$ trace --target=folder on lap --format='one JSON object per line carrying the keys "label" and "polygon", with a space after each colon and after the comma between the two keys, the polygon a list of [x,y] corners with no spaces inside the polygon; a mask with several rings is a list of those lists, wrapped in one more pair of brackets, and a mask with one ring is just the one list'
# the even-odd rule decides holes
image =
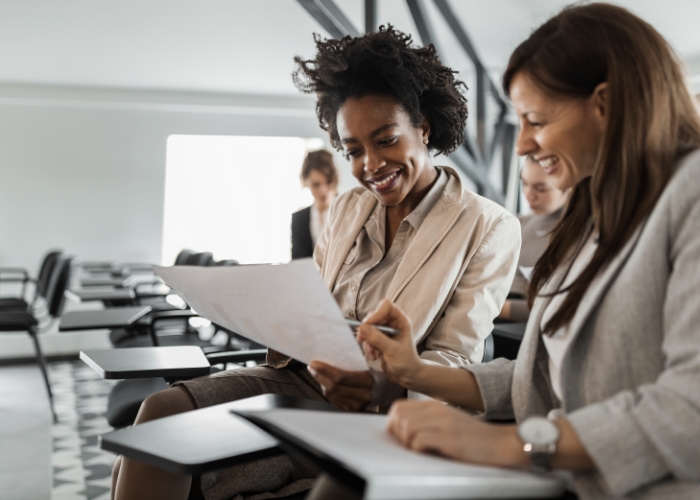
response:
{"label": "folder on lap", "polygon": [[564,493],[564,480],[555,474],[538,474],[499,468],[471,465],[437,456],[413,452],[398,444],[386,431],[387,417],[382,415],[349,413],[323,413],[303,410],[275,409],[259,411],[233,411],[254,423],[293,449],[312,459],[327,472],[363,496],[365,500],[475,499],[498,498],[557,498]]}

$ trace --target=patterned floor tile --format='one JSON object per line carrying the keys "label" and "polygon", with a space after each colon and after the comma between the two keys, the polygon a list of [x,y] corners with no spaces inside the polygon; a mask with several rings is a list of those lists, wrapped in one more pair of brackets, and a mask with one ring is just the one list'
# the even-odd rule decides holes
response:
{"label": "patterned floor tile", "polygon": [[114,382],[103,380],[96,373],[79,361],[50,363],[50,374],[59,423],[52,426],[52,470],[53,478],[51,500],[108,500],[111,477],[111,468],[117,456],[100,450],[97,444],[97,436],[112,430],[104,416],[107,404],[107,397]]}

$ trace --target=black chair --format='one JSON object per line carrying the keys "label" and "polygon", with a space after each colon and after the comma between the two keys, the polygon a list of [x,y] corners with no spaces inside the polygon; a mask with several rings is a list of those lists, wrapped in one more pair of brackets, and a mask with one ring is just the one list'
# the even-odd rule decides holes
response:
{"label": "black chair", "polygon": [[34,344],[37,359],[44,378],[54,422],[58,422],[54,407],[52,393],[45,359],[37,336],[50,328],[54,320],[60,317],[63,311],[65,303],[65,292],[70,281],[73,263],[73,257],[59,257],[51,274],[46,292],[47,310],[47,318],[41,318],[34,315],[32,311],[27,310],[23,311],[16,310],[4,312],[0,311],[0,332],[7,332],[26,331],[30,336]]}
{"label": "black chair", "polygon": [[[46,298],[46,294],[53,269],[61,254],[61,251],[49,251],[43,259],[38,273],[36,279],[31,278],[29,274],[25,269],[13,268],[0,268],[0,283],[4,281],[18,282],[21,278],[22,285],[22,289],[19,297],[4,298],[0,298],[0,312],[10,310],[30,310],[36,303],[39,298]],[[35,283],[33,297],[28,300],[27,295],[27,284],[31,282]],[[4,273],[7,278],[2,278]]]}
{"label": "black chair", "polygon": [[[133,424],[142,403],[147,397],[156,392],[167,389],[174,380],[157,377],[143,378],[122,380],[115,385],[109,395],[105,416],[110,426],[117,428],[125,427]],[[227,352],[213,352],[205,354],[211,365],[211,373],[223,370],[230,364],[237,364],[244,365],[249,362],[261,363],[265,361],[267,349],[248,350]]]}
{"label": "black chair", "polygon": [[234,266],[239,265],[239,261],[232,259],[227,259],[225,260],[218,261],[214,264],[217,266],[220,266],[224,267],[229,266]]}
{"label": "black chair", "polygon": [[210,266],[214,264],[214,261],[212,252],[201,252],[191,255],[187,260],[187,265],[194,266]]}
{"label": "black chair", "polygon": [[178,266],[179,265],[186,265],[191,256],[195,254],[195,252],[191,250],[187,249],[183,249],[178,255],[175,260],[174,265]]}
{"label": "black chair", "polygon": [[494,348],[494,358],[504,358],[510,360],[515,360],[517,356],[525,331],[527,323],[517,323],[503,322],[494,325],[492,333]]}

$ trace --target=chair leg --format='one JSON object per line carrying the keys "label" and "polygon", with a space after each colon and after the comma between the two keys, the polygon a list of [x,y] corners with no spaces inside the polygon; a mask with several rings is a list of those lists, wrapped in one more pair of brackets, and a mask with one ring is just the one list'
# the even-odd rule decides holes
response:
{"label": "chair leg", "polygon": [[35,331],[29,331],[29,334],[34,343],[38,363],[42,372],[46,387],[49,399],[50,407],[54,423],[58,423],[58,419],[54,407],[54,402],[49,379],[46,361],[40,346],[37,335]]}

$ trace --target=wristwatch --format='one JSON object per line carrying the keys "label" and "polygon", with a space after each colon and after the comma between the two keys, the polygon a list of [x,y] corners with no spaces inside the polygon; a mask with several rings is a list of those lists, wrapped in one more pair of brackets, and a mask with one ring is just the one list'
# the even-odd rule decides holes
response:
{"label": "wristwatch", "polygon": [[556,449],[556,445],[560,435],[559,428],[551,421],[543,417],[536,416],[534,417],[529,417],[518,426],[518,435],[524,444],[523,449],[530,457],[532,468],[537,471],[546,471],[550,470],[551,459]]}

